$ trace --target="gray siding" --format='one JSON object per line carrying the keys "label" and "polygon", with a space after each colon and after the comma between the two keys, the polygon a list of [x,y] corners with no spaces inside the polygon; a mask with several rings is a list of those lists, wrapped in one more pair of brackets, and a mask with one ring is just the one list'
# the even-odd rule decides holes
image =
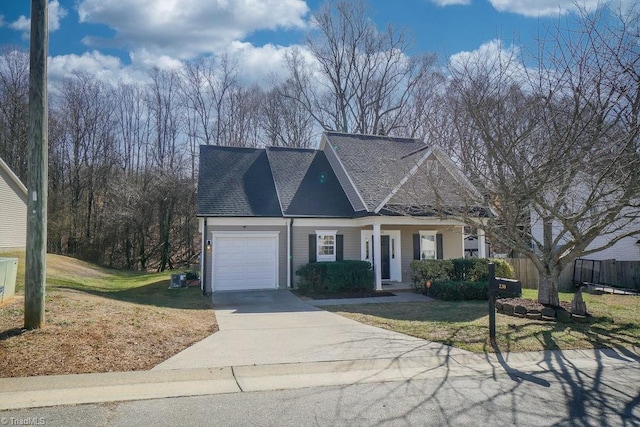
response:
{"label": "gray siding", "polygon": [[311,227],[295,227],[295,221],[292,229],[293,239],[293,245],[292,252],[293,258],[292,262],[293,266],[292,284],[297,284],[297,276],[295,276],[295,271],[302,266],[309,262],[309,234],[315,234],[315,230],[337,230],[337,234],[344,235],[343,241],[344,259],[359,260],[361,256],[360,235],[361,228],[357,227],[327,227],[323,226]]}
{"label": "gray siding", "polygon": [[26,208],[27,196],[15,182],[6,172],[1,166],[0,169],[0,248],[22,248],[26,247],[27,207]]}
{"label": "gray siding", "polygon": [[[285,289],[287,284],[287,230],[286,226],[222,226],[209,223],[214,220],[210,219],[207,228],[205,241],[211,238],[212,231],[241,231],[245,232],[258,231],[274,231],[279,232],[279,247],[278,262],[279,288]],[[205,264],[207,281],[207,292],[210,292],[212,287],[212,266],[211,251],[207,251]]]}
{"label": "gray siding", "polygon": [[354,211],[361,211],[366,209],[353,185],[351,183],[348,176],[340,164],[340,162],[332,148],[328,147],[328,143],[324,145],[323,150],[330,164],[354,209]]}
{"label": "gray siding", "polygon": [[435,230],[443,235],[443,255],[444,259],[461,258],[464,256],[462,239],[463,227],[441,226],[434,226],[423,225],[417,226],[382,227],[384,229],[394,230],[401,230],[402,271],[402,282],[411,282],[411,274],[410,265],[413,260],[413,234],[417,234],[421,230]]}
{"label": "gray siding", "polygon": [[[463,227],[441,226],[432,226],[422,225],[420,226],[382,226],[381,230],[400,230],[401,234],[402,274],[402,282],[409,282],[411,278],[410,264],[413,260],[413,235],[422,230],[435,230],[443,235],[443,254],[445,259],[460,258],[464,256],[462,239]],[[357,260],[361,259],[361,230],[371,230],[371,227],[296,227],[294,221],[293,234],[293,266],[294,270],[293,283],[298,283],[294,273],[299,267],[309,262],[308,235],[320,229],[336,229],[338,234],[344,235],[344,259],[350,259]]]}

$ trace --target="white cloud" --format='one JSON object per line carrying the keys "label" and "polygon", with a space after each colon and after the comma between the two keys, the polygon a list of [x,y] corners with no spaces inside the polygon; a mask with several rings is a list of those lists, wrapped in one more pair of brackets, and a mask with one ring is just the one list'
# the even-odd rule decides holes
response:
{"label": "white cloud", "polygon": [[430,1],[438,6],[445,7],[445,6],[460,5],[469,5],[471,2],[471,0],[430,0]]}
{"label": "white cloud", "polygon": [[533,1],[513,0],[489,0],[495,9],[501,12],[508,12],[532,17],[545,16],[556,16],[576,11],[579,7],[583,7],[587,10],[594,10],[603,3],[599,0],[584,0],[580,1],[570,0],[537,0]]}
{"label": "white cloud", "polygon": [[272,78],[279,80],[284,80],[286,73],[285,54],[295,47],[291,46],[286,47],[269,44],[263,46],[257,47],[249,43],[237,42],[233,42],[225,51],[229,57],[237,62],[240,79],[246,83],[255,83],[259,84],[267,82]]}
{"label": "white cloud", "polygon": [[[60,21],[69,14],[65,8],[61,7],[58,0],[51,0],[48,4],[48,28],[49,32],[54,32],[60,28]],[[28,37],[28,33],[30,30],[31,20],[22,14],[17,20],[9,24],[9,27],[15,30],[20,31],[27,32],[26,36]],[[0,27],[2,20],[0,17]]]}
{"label": "white cloud", "polygon": [[521,61],[520,53],[520,49],[514,45],[504,46],[501,40],[495,39],[481,45],[478,49],[469,52],[465,51],[457,53],[451,56],[449,60],[449,66],[452,71],[462,71],[473,72],[477,70],[483,73],[489,73],[491,77],[503,79],[510,79],[521,82],[525,81],[527,71]]}
{"label": "white cloud", "polygon": [[146,71],[134,66],[124,66],[118,57],[103,54],[97,51],[91,52],[86,52],[81,55],[72,54],[49,57],[48,62],[48,78],[52,83],[57,82],[65,78],[70,77],[75,73],[86,73],[94,76],[100,80],[111,83],[115,83],[119,81],[131,82],[138,81],[146,81]]}
{"label": "white cloud", "polygon": [[190,58],[199,54],[215,52],[228,45],[235,40],[240,40],[255,31],[282,28],[303,28],[306,24],[304,18],[309,9],[304,0],[221,0],[213,1],[191,0],[156,0],[151,2],[144,0],[81,0],[78,5],[80,22],[100,23],[108,25],[116,34],[112,40],[108,40],[88,37],[83,40],[87,44],[95,46],[110,44],[128,47],[132,50],[143,49],[152,54],[169,56],[182,59]]}
{"label": "white cloud", "polygon": [[129,54],[132,64],[137,67],[150,69],[149,68],[157,67],[161,69],[178,69],[182,67],[183,63],[179,60],[166,55],[157,55],[150,52],[146,49],[137,49]]}
{"label": "white cloud", "polygon": [[30,29],[30,18],[28,18],[23,15],[21,15],[18,19],[10,24],[9,23],[9,27],[15,30],[20,31],[29,31]]}

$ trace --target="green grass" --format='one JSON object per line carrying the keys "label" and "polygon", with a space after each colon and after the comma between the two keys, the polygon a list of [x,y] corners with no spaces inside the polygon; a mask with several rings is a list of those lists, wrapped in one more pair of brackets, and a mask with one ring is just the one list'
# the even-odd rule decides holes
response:
{"label": "green grass", "polygon": [[[584,295],[588,310],[593,316],[588,323],[569,323],[538,321],[496,314],[497,347],[501,351],[533,351],[561,349],[621,348],[640,347],[640,297],[615,295]],[[439,342],[479,353],[495,351],[489,340],[488,315],[488,303],[483,301],[448,302],[444,301],[431,301],[422,303],[368,304],[323,307],[328,310],[364,323],[432,341]],[[538,296],[536,290],[523,290],[523,297],[534,299]],[[573,294],[561,292],[560,301],[571,301]]]}
{"label": "green grass", "polygon": [[[171,271],[156,273],[125,271],[105,268],[73,258],[59,255],[47,254],[47,277],[46,292],[57,289],[71,289],[110,298],[139,304],[181,308],[209,308],[208,302],[201,295],[199,288],[168,289]],[[25,270],[25,252],[4,252],[0,256],[18,258],[18,270],[16,284],[16,294],[24,294]]]}

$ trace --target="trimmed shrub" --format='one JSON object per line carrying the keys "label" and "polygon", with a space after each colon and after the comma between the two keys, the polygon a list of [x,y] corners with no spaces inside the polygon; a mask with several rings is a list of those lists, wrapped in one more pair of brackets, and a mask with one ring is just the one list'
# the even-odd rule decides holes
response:
{"label": "trimmed shrub", "polygon": [[304,293],[322,293],[326,292],[325,280],[326,278],[326,263],[317,262],[315,263],[309,263],[301,267],[296,271],[296,275],[301,277],[298,284],[299,289]]}
{"label": "trimmed shrub", "polygon": [[327,262],[317,262],[307,264],[301,267],[296,271],[296,275],[300,277],[298,285],[299,290],[304,293],[312,293],[321,294],[347,292],[369,291],[374,289],[374,277],[370,262],[354,260],[343,260],[345,261]]}
{"label": "trimmed shrub", "polygon": [[326,287],[329,292],[342,292],[374,290],[374,274],[371,268],[371,263],[364,261],[350,260],[339,261],[326,263]]}
{"label": "trimmed shrub", "polygon": [[420,289],[424,287],[427,280],[433,281],[438,280],[449,280],[452,276],[454,267],[451,260],[413,260],[410,265],[412,276],[412,284],[415,289]]}
{"label": "trimmed shrub", "polygon": [[449,301],[482,300],[488,300],[488,282],[459,281],[443,280],[432,282],[431,287],[425,292],[427,295],[437,299]]}
{"label": "trimmed shrub", "polygon": [[502,278],[513,279],[515,275],[513,268],[508,262],[503,259],[480,259],[474,258],[474,265],[470,274],[472,274],[465,280],[488,281],[488,265],[490,261],[495,264],[495,275]]}

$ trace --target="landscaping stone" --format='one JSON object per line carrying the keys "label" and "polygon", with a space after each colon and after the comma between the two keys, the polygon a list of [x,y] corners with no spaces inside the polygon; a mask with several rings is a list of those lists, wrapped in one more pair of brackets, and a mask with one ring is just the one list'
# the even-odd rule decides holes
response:
{"label": "landscaping stone", "polygon": [[499,301],[496,301],[495,304],[496,310],[500,311],[503,310],[503,303]]}
{"label": "landscaping stone", "polygon": [[513,315],[514,311],[514,306],[510,304],[506,303],[504,303],[503,306],[503,311],[505,315]]}
{"label": "landscaping stone", "polygon": [[518,305],[514,307],[514,314],[523,316],[527,313],[527,309],[523,306],[522,305]]}
{"label": "landscaping stone", "polygon": [[587,316],[585,316],[578,314],[572,313],[571,315],[571,319],[579,323],[584,323],[588,322],[588,320]]}
{"label": "landscaping stone", "polygon": [[530,310],[526,313],[525,317],[529,319],[536,320],[540,320],[542,317],[542,313],[538,310]]}
{"label": "landscaping stone", "polygon": [[556,310],[550,307],[546,307],[541,310],[542,319],[545,320],[555,320],[556,318]]}

